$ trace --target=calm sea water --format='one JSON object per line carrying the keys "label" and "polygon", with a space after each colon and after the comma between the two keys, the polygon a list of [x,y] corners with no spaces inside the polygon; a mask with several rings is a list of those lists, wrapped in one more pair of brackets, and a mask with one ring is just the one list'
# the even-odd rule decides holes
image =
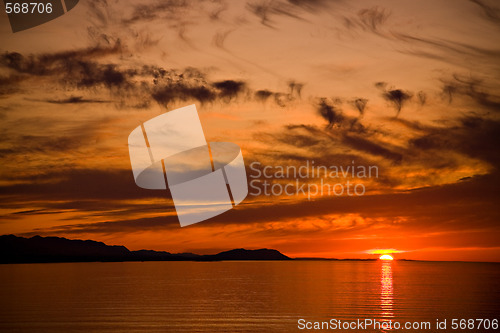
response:
{"label": "calm sea water", "polygon": [[[39,332],[305,332],[297,327],[300,318],[310,321],[370,319],[401,321],[430,321],[434,324],[437,319],[447,319],[449,329],[438,332],[460,332],[449,328],[452,319],[500,318],[500,264],[424,262],[369,262],[296,261],[292,262],[154,262],[106,263],[25,264],[0,266],[0,332]],[[385,331],[366,327],[358,332]]]}

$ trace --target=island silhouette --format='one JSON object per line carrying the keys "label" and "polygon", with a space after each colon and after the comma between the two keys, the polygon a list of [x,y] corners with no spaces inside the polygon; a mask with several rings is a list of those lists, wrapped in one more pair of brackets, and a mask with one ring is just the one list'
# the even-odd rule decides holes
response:
{"label": "island silhouette", "polygon": [[212,255],[200,255],[192,253],[172,253],[164,251],[145,250],[131,251],[124,246],[108,245],[102,242],[90,240],[74,240],[58,237],[48,237],[34,236],[30,238],[20,237],[13,235],[2,235],[0,239],[0,264],[19,263],[46,263],[69,262],[111,262],[134,261],[212,261],[235,260],[293,260],[287,256],[274,249],[265,249],[249,250],[241,248],[222,252]]}

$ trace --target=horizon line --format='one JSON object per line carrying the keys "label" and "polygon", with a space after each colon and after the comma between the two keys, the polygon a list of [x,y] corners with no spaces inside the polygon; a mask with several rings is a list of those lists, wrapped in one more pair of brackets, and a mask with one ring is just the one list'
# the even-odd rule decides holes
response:
{"label": "horizon line", "polygon": [[[252,249],[248,249],[244,247],[239,247],[226,250],[219,252],[220,253],[239,249],[248,250],[264,250],[264,249],[277,251],[292,260],[327,261],[377,261],[381,259],[377,258],[345,258],[323,257],[293,257],[286,254],[277,249],[267,247]],[[121,246],[132,252],[137,251],[167,252],[174,255],[177,254],[189,253],[200,256],[210,256],[218,254],[219,253],[212,254],[199,254],[191,252],[183,252],[173,253],[168,251],[162,250],[141,249],[139,250],[130,250],[124,245],[110,245],[103,242],[91,239],[74,239],[58,236],[47,236],[35,235],[30,237],[18,236],[14,234],[3,234],[5,235],[0,235],[0,237],[11,236],[28,239],[36,237],[45,238],[58,238],[73,241],[89,241],[98,242],[108,246]],[[395,258],[392,261],[407,261],[430,262],[446,262],[469,263],[500,263],[500,261],[484,261],[462,260],[439,260],[417,259]],[[258,260],[262,262],[266,260]]]}

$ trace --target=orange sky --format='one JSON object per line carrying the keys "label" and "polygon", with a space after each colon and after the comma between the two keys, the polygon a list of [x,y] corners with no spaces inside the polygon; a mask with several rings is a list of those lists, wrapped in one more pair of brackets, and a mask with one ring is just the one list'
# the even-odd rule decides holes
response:
{"label": "orange sky", "polygon": [[[181,252],[211,253],[232,248],[275,248],[288,255],[348,258],[374,258],[373,249],[396,249],[395,259],[500,261],[499,174],[500,48],[500,10],[488,1],[366,1],[358,3],[319,0],[223,1],[118,2],[101,0],[84,2],[53,22],[12,34],[5,14],[0,15],[0,172],[0,233],[30,236],[35,234],[99,240],[133,249],[151,249]],[[316,165],[335,166],[361,165],[378,167],[379,178],[348,180],[365,185],[365,196],[280,196],[250,195],[236,209],[195,225],[180,229],[169,193],[138,188],[133,181],[126,139],[134,128],[156,115],[193,103],[197,106],[207,141],[231,141],[241,146],[249,180],[253,179],[252,161],[264,166],[303,166],[314,161]],[[306,185],[320,183],[320,177],[299,180]],[[272,178],[271,183],[286,184],[296,180]],[[354,101],[366,100],[365,108]]]}

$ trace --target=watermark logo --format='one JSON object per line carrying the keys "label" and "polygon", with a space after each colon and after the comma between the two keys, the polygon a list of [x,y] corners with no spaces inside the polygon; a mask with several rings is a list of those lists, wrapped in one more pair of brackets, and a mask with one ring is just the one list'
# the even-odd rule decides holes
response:
{"label": "watermark logo", "polygon": [[314,160],[308,161],[299,166],[294,165],[280,166],[264,165],[257,161],[250,164],[250,180],[249,184],[251,196],[298,196],[307,198],[309,200],[316,197],[331,196],[363,196],[366,192],[365,182],[379,178],[379,173],[378,166],[374,165],[357,165],[353,159],[349,165],[317,165]]}
{"label": "watermark logo", "polygon": [[141,188],[165,190],[169,187],[181,227],[203,221],[229,210],[244,200],[248,193],[247,177],[241,150],[237,145],[229,142],[207,142],[198,115],[195,105],[185,107],[168,112],[147,121],[133,130],[129,136],[128,142],[131,165],[136,184]]}
{"label": "watermark logo", "polygon": [[4,0],[5,9],[13,32],[17,32],[35,27],[39,25],[43,24],[63,15],[67,12],[72,9],[78,4],[79,0],[35,0],[31,1],[13,0]]}

